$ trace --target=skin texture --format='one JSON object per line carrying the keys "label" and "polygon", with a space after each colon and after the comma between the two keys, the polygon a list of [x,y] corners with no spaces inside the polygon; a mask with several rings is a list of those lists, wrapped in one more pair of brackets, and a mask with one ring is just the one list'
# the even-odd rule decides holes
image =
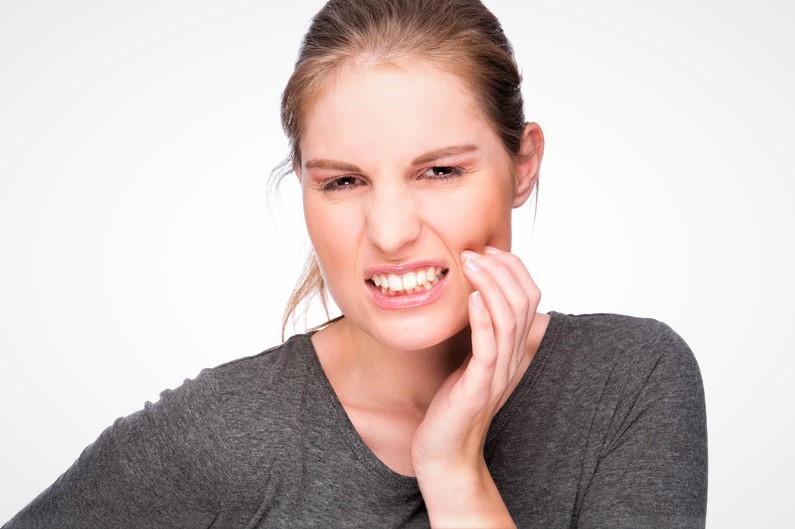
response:
{"label": "skin texture", "polygon": [[[303,163],[296,170],[302,186],[306,224],[326,285],[345,318],[312,336],[326,374],[362,439],[387,466],[400,473],[417,477],[433,527],[509,527],[513,525],[483,460],[483,444],[490,421],[510,394],[538,348],[549,318],[535,312],[541,295],[521,261],[510,253],[511,209],[525,203],[536,182],[544,141],[538,125],[527,124],[519,162],[506,152],[492,125],[482,114],[461,78],[417,60],[387,65],[360,64],[344,70],[320,93],[309,113],[300,145]],[[438,296],[430,303],[404,309],[386,309],[375,304],[367,279],[374,269],[417,262],[434,262],[448,270]]]}

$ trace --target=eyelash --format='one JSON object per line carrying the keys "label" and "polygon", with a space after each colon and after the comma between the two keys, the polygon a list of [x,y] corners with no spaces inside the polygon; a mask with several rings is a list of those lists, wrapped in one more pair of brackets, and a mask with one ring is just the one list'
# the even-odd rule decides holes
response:
{"label": "eyelash", "polygon": [[[463,169],[455,166],[433,166],[426,169],[420,174],[419,179],[434,181],[447,181],[455,179],[459,177],[463,174]],[[330,180],[322,184],[321,191],[328,193],[334,193],[353,188],[363,184],[363,179],[352,175],[345,175]],[[443,174],[433,174],[427,177],[426,175],[430,170],[434,173],[443,172]]]}
{"label": "eyelash", "polygon": [[[444,181],[451,180],[460,177],[463,173],[463,169],[455,166],[433,166],[428,168],[421,174],[421,178]],[[434,173],[441,170],[450,172],[443,174],[435,174],[430,177],[426,177],[425,174],[429,171],[433,171]]]}
{"label": "eyelash", "polygon": [[[352,188],[360,185],[361,179],[350,175],[344,175],[346,176],[337,177],[325,182],[321,186],[321,191],[328,193],[339,192],[345,189]],[[350,181],[350,183],[339,185],[344,181]]]}

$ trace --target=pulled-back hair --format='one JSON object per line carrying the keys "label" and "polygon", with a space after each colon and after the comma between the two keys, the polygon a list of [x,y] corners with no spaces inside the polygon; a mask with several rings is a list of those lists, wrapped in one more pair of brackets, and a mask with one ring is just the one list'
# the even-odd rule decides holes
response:
{"label": "pulled-back hair", "polygon": [[[301,165],[300,141],[308,115],[319,93],[332,79],[346,68],[362,64],[382,65],[413,59],[420,60],[456,75],[470,87],[484,116],[491,124],[501,139],[506,151],[514,158],[519,156],[525,122],[521,89],[521,77],[510,45],[497,18],[478,0],[330,0],[315,16],[302,42],[294,71],[283,93],[281,107],[281,122],[290,143],[290,154],[284,165],[289,171]],[[326,310],[327,295],[317,261],[311,253],[297,286],[288,302],[282,324],[282,332],[300,304],[317,294]]]}

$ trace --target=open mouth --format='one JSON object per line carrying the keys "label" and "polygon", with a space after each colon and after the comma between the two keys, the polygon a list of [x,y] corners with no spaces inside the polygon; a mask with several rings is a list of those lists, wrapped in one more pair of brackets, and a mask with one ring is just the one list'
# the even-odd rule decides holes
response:
{"label": "open mouth", "polygon": [[380,273],[374,274],[367,282],[373,285],[380,290],[382,294],[389,296],[403,296],[428,291],[448,273],[448,269],[435,266],[423,266],[404,274]]}

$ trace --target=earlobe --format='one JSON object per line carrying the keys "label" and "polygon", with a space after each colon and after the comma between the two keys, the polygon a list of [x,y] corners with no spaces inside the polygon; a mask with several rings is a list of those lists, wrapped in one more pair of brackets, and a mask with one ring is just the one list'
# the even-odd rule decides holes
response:
{"label": "earlobe", "polygon": [[539,125],[535,123],[527,123],[524,128],[520,152],[515,165],[515,190],[513,204],[514,208],[519,207],[526,202],[537,184],[541,161],[544,149],[544,138],[543,133]]}

